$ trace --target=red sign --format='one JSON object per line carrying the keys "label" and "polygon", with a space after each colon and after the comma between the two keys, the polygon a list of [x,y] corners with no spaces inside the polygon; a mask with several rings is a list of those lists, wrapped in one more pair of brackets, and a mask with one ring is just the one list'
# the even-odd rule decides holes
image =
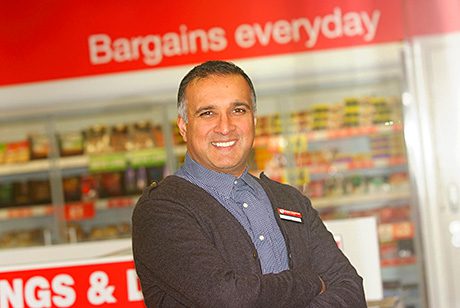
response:
{"label": "red sign", "polygon": [[460,30],[460,5],[457,0],[332,0],[324,1],[292,0],[288,1],[279,0],[190,1],[153,1],[149,0],[127,1],[29,1],[26,6],[20,1],[3,1],[0,10],[0,19],[5,26],[0,30],[0,86],[64,78],[69,78],[197,63],[210,59],[232,59],[312,51],[333,48],[399,41],[408,36],[429,33],[436,33]]}
{"label": "red sign", "polygon": [[139,282],[134,268],[134,264],[131,257],[112,259],[100,259],[76,263],[64,263],[48,265],[44,265],[18,269],[0,269],[0,308],[48,307],[145,307],[143,300]]}
{"label": "red sign", "polygon": [[347,1],[340,0],[318,1],[292,0],[287,4],[282,0],[228,1],[215,2],[209,1],[159,1],[141,0],[137,1],[64,1],[28,2],[26,6],[16,1],[5,1],[0,10],[0,18],[5,26],[0,32],[0,85],[6,85],[63,78],[85,76],[197,63],[209,59],[230,59],[290,53],[401,40],[403,32],[400,0]]}
{"label": "red sign", "polygon": [[64,208],[64,216],[67,221],[74,220],[82,220],[92,218],[95,216],[95,211],[94,202],[77,202],[79,203],[70,204],[66,204]]}

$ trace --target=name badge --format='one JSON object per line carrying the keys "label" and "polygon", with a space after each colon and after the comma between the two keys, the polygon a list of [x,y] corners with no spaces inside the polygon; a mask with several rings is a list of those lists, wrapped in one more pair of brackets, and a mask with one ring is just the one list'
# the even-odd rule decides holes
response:
{"label": "name badge", "polygon": [[302,214],[299,212],[292,211],[284,209],[278,208],[277,209],[280,219],[287,220],[299,223],[302,223]]}

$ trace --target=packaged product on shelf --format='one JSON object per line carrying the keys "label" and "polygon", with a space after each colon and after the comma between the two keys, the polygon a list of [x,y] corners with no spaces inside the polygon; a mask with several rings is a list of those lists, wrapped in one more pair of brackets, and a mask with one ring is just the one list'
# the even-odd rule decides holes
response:
{"label": "packaged product on shelf", "polygon": [[180,145],[185,144],[185,142],[180,134],[180,132],[176,122],[172,122],[171,124],[173,135],[173,140],[175,145]]}
{"label": "packaged product on shelf", "polygon": [[338,104],[331,104],[329,108],[329,113],[327,121],[328,121],[327,128],[330,129],[338,129],[342,127],[343,126],[344,112],[344,108],[342,104],[340,103],[336,103]]}
{"label": "packaged product on shelf", "polygon": [[381,97],[373,97],[369,99],[370,103],[373,105],[374,110],[373,115],[374,115],[373,120],[373,124],[382,124],[389,123],[392,119],[392,112],[391,108],[386,99],[387,98]]}
{"label": "packaged product on shelf", "polygon": [[50,183],[48,179],[44,179],[46,180],[33,180],[29,181],[28,186],[29,184],[29,190],[30,202],[35,205],[38,204],[50,204],[51,202],[51,192]]}
{"label": "packaged product on shelf", "polygon": [[98,174],[99,182],[99,197],[104,198],[110,197],[119,196],[123,195],[124,191],[123,186],[123,180],[121,172],[109,172],[105,173]]}
{"label": "packaged product on shelf", "polygon": [[360,113],[359,120],[360,126],[369,126],[373,125],[374,109],[371,103],[370,102],[368,97],[367,97],[360,100],[361,105],[360,106]]}
{"label": "packaged product on shelf", "polygon": [[310,115],[308,111],[300,111],[298,114],[297,118],[298,130],[300,132],[307,132],[311,131],[312,126],[311,123]]}
{"label": "packaged product on shelf", "polygon": [[148,183],[155,181],[157,182],[162,180],[164,178],[165,168],[164,166],[153,166],[155,167],[151,167],[147,168],[147,175]]}
{"label": "packaged product on shelf", "polygon": [[328,104],[316,104],[312,106],[312,129],[315,130],[319,130],[326,129],[328,128],[329,120],[329,115],[330,105]]}
{"label": "packaged product on shelf", "polygon": [[344,108],[343,123],[344,128],[345,127],[352,127],[359,126],[359,109],[360,111],[359,101],[355,98],[349,98],[345,100]]}
{"label": "packaged product on shelf", "polygon": [[390,137],[387,135],[374,135],[370,136],[370,142],[371,154],[374,160],[375,159],[384,158],[388,158],[391,156],[391,152]]}
{"label": "packaged product on shelf", "polygon": [[138,191],[142,191],[148,184],[148,178],[147,171],[145,167],[141,167],[137,169],[136,176],[136,183],[137,189]]}
{"label": "packaged product on shelf", "polygon": [[325,196],[332,197],[334,197],[343,195],[343,181],[344,181],[343,177],[339,176],[335,177],[329,177],[325,180],[324,189]]}
{"label": "packaged product on shelf", "polygon": [[411,210],[410,205],[407,204],[405,205],[390,207],[386,207],[379,210],[378,214],[378,218],[380,223],[390,223],[404,221],[410,221],[412,216],[411,215]]}
{"label": "packaged product on shelf", "polygon": [[403,134],[399,133],[397,134],[392,134],[389,141],[390,145],[390,152],[392,156],[397,156],[402,157],[406,155],[405,150],[405,144]]}
{"label": "packaged product on shelf", "polygon": [[100,125],[95,125],[84,131],[85,139],[85,152],[88,154],[92,154],[109,152],[111,150],[110,145],[110,136],[106,126]]}
{"label": "packaged product on shelf", "polygon": [[130,237],[131,235],[131,224],[127,223],[120,223],[122,224],[117,224],[118,237]]}
{"label": "packaged product on shelf", "polygon": [[63,188],[64,198],[66,202],[80,201],[82,198],[82,194],[81,177],[77,176],[73,176],[71,177],[67,177],[63,179]]}
{"label": "packaged product on shelf", "polygon": [[5,159],[7,146],[5,143],[0,143],[0,164],[4,164],[5,163]]}
{"label": "packaged product on shelf", "polygon": [[265,168],[266,163],[272,159],[273,155],[273,153],[269,151],[266,147],[255,147],[253,150],[253,154],[254,162],[256,166],[254,167],[258,170],[264,170]]}
{"label": "packaged product on shelf", "polygon": [[29,185],[27,181],[22,181],[18,182],[14,182],[13,185],[13,204],[18,206],[31,204]]}
{"label": "packaged product on shelf", "polygon": [[305,112],[291,112],[288,119],[287,128],[287,132],[289,133],[293,133],[295,134],[301,132],[306,132],[306,122],[304,116]]}
{"label": "packaged product on shelf", "polygon": [[9,182],[4,183],[0,184],[0,207],[7,207],[13,205],[13,184]]}
{"label": "packaged product on shelf", "polygon": [[398,252],[398,256],[401,258],[406,258],[410,257],[415,256],[415,252],[414,241],[411,239],[402,239],[404,240],[400,240],[397,242]]}
{"label": "packaged product on shelf", "polygon": [[81,200],[84,201],[88,201],[97,199],[99,196],[99,187],[98,178],[94,175],[83,175],[81,178]]}
{"label": "packaged product on shelf", "polygon": [[396,172],[398,173],[393,173],[389,176],[388,181],[390,185],[392,190],[403,191],[409,191],[409,178],[407,173],[405,172]]}
{"label": "packaged product on shelf", "polygon": [[82,155],[84,151],[84,140],[82,132],[78,131],[70,132],[63,133],[58,135],[58,139],[60,154],[63,157],[77,155]]}
{"label": "packaged product on shelf", "polygon": [[7,232],[0,235],[0,248],[25,247],[30,246],[41,245],[45,244],[45,230],[40,228],[34,228],[36,229],[24,230],[18,230]]}
{"label": "packaged product on shelf", "polygon": [[85,233],[83,229],[80,224],[73,222],[69,223],[68,223],[66,230],[66,233],[67,241],[71,243],[77,243],[83,241],[86,237]]}
{"label": "packaged product on shelf", "polygon": [[270,120],[268,116],[259,116],[258,118],[257,116],[256,132],[256,136],[266,136],[270,135]]}
{"label": "packaged product on shelf", "polygon": [[148,121],[140,121],[133,124],[132,137],[133,148],[135,149],[139,149],[152,148],[154,145],[153,129],[151,123]]}
{"label": "packaged product on shelf", "polygon": [[367,185],[369,193],[370,193],[381,192],[379,193],[387,192],[390,190],[390,186],[388,182],[388,176],[378,175],[376,176],[372,176],[367,179]]}
{"label": "packaged product on shelf", "polygon": [[154,125],[152,128],[152,132],[154,141],[154,145],[158,147],[164,147],[165,145],[163,129],[161,125]]}
{"label": "packaged product on shelf", "polygon": [[365,194],[367,191],[367,182],[365,177],[361,175],[354,175],[345,178],[343,184],[343,192],[345,195],[352,194]]}
{"label": "packaged product on shelf", "polygon": [[124,189],[126,194],[129,195],[135,194],[139,192],[137,188],[136,181],[136,172],[134,168],[132,166],[128,165],[126,170],[124,171],[123,178],[123,183]]}
{"label": "packaged product on shelf", "polygon": [[115,152],[125,152],[133,149],[133,144],[131,140],[130,141],[130,136],[128,128],[129,127],[125,124],[120,123],[112,127],[110,135],[110,149]]}
{"label": "packaged product on shelf", "polygon": [[325,180],[316,180],[310,182],[307,187],[307,195],[311,198],[320,198],[324,197],[325,187]]}
{"label": "packaged product on shelf", "polygon": [[48,137],[46,135],[42,134],[31,134],[29,137],[31,157],[31,159],[43,159],[48,157],[50,152],[50,141]]}
{"label": "packaged product on shelf", "polygon": [[274,113],[270,118],[270,134],[273,135],[278,135],[282,133],[282,125],[281,118],[279,113]]}
{"label": "packaged product on shelf", "polygon": [[6,150],[4,154],[4,161],[6,164],[26,162],[30,160],[30,145],[29,140],[22,140],[20,141],[10,142],[6,144]]}
{"label": "packaged product on shelf", "polygon": [[95,240],[114,239],[120,237],[118,229],[116,225],[106,225],[104,226],[96,226],[91,229],[88,237],[89,237],[90,240]]}

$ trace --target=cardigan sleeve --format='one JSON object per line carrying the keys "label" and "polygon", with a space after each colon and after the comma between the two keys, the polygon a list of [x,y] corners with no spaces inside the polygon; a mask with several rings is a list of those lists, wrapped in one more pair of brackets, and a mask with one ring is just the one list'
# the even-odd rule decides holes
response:
{"label": "cardigan sleeve", "polygon": [[332,234],[328,231],[316,211],[312,207],[309,199],[303,196],[307,205],[308,223],[310,231],[311,267],[325,282],[327,288],[325,292],[315,297],[308,307],[312,308],[329,307],[352,307],[354,308],[367,307],[363,287],[363,281],[347,258],[337,246]]}
{"label": "cardigan sleeve", "polygon": [[172,200],[156,200],[143,196],[139,201],[133,213],[133,231],[132,235],[134,260],[144,296],[144,300],[148,307],[168,306],[205,307],[306,307],[319,292],[321,285],[318,276],[307,269],[286,271],[276,274],[246,273],[238,271],[227,264],[191,211]]}

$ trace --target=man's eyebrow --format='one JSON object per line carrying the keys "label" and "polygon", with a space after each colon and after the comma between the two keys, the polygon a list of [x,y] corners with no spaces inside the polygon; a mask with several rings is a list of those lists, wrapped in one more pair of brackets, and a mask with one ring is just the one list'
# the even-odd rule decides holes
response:
{"label": "man's eyebrow", "polygon": [[215,106],[213,105],[206,105],[208,106],[203,106],[197,109],[194,113],[196,115],[197,115],[206,110],[211,110],[215,108]]}
{"label": "man's eyebrow", "polygon": [[233,106],[236,107],[244,106],[250,109],[251,109],[251,105],[245,102],[244,102],[237,101],[233,103]]}

